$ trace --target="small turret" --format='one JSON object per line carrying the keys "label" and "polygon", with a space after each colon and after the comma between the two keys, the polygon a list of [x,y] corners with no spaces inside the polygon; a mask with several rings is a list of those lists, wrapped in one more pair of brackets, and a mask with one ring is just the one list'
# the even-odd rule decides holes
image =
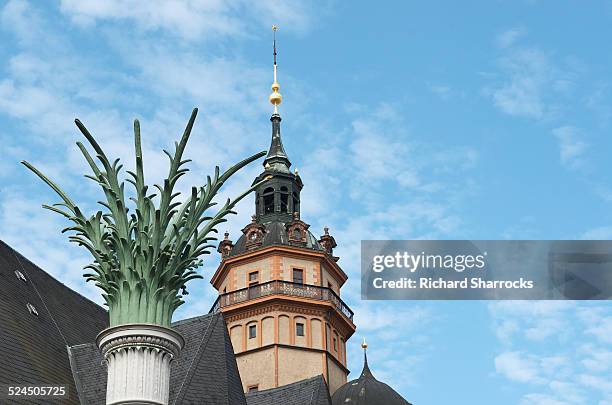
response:
{"label": "small turret", "polygon": [[222,259],[229,257],[234,246],[232,242],[229,238],[229,232],[225,232],[224,234],[224,238],[219,244],[217,251],[221,253]]}

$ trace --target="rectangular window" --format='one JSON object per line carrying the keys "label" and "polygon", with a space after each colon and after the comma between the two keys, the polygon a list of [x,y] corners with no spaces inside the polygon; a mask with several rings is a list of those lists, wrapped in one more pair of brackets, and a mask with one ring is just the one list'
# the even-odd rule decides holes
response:
{"label": "rectangular window", "polygon": [[259,272],[257,271],[253,271],[255,272],[250,272],[249,275],[248,282],[249,286],[255,285],[259,283]]}
{"label": "rectangular window", "polygon": [[296,323],[296,335],[299,336],[304,336],[304,324],[302,323]]}
{"label": "rectangular window", "polygon": [[303,276],[303,270],[299,269],[293,269],[293,283],[302,284],[304,283]]}
{"label": "rectangular window", "polygon": [[338,352],[336,351],[338,351],[337,339],[335,336],[333,339],[333,343],[334,351]]}
{"label": "rectangular window", "polygon": [[249,339],[251,339],[256,338],[257,334],[257,329],[256,325],[250,325],[249,328]]}
{"label": "rectangular window", "polygon": [[253,385],[248,387],[248,391],[249,393],[253,393],[258,391],[258,385]]}

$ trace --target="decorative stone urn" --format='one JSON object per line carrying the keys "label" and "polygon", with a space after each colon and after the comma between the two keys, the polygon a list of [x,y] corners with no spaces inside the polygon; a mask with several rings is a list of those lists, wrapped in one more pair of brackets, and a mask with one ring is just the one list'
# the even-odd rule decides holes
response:
{"label": "decorative stone urn", "polygon": [[171,329],[153,324],[125,324],[106,329],[97,336],[96,342],[104,357],[108,370],[106,405],[168,405],[169,397],[170,364],[179,354],[184,345],[184,340],[180,334]]}

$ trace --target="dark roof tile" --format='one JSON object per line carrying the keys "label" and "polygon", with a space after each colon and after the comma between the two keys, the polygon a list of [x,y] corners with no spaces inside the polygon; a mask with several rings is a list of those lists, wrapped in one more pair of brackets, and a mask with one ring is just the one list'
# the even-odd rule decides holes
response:
{"label": "dark roof tile", "polygon": [[[170,386],[170,404],[193,404],[246,405],[242,385],[228,333],[222,314],[211,314],[188,319],[174,323],[172,327],[184,337],[185,345],[179,357],[172,364]],[[106,371],[102,363],[102,358],[94,343],[76,346],[69,349],[76,383],[84,405],[101,405],[105,404]]]}
{"label": "dark roof tile", "polygon": [[282,405],[331,405],[331,401],[326,383],[322,375],[315,377],[272,389],[249,393],[246,396],[248,405],[271,405],[275,404]]}
{"label": "dark roof tile", "polygon": [[[65,347],[93,341],[99,331],[105,328],[108,321],[107,312],[101,307],[62,284],[14,250],[5,243],[0,240],[0,284],[2,288],[0,298],[0,384],[47,384],[68,385],[70,399],[58,401],[21,401],[25,404],[48,403],[79,404],[77,393]],[[20,280],[15,274],[15,270],[19,270],[26,277],[27,281]],[[28,302],[35,307],[38,315],[31,314],[27,307]]]}

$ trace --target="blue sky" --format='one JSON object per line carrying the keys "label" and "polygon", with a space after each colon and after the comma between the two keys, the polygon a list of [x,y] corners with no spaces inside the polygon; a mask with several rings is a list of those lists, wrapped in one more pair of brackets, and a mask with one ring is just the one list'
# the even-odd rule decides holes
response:
{"label": "blue sky", "polygon": [[[304,180],[302,216],[317,235],[328,225],[339,244],[340,263],[351,278],[342,295],[356,313],[357,333],[350,342],[350,367],[356,375],[363,365],[358,341],[365,335],[372,346],[369,355],[374,373],[417,405],[458,404],[541,405],[612,404],[612,308],[609,303],[545,302],[363,302],[359,296],[359,243],[361,239],[563,239],[612,237],[612,182],[609,178],[612,116],[611,2],[484,1],[450,2],[321,2],[266,0],[251,3],[243,0],[165,2],[64,0],[49,2],[0,1],[0,237],[68,285],[100,303],[99,292],[80,277],[87,256],[58,233],[65,223],[39,206],[56,200],[46,187],[17,163],[23,159],[33,162],[59,182],[86,209],[93,210],[100,193],[80,176],[88,171],[73,143],[80,138],[72,121],[78,116],[111,154],[121,156],[131,165],[132,119],[141,119],[149,183],[163,177],[167,162],[161,152],[179,136],[193,106],[201,108],[188,153],[194,161],[183,189],[201,183],[216,163],[224,167],[268,146],[270,134],[271,23],[279,24],[279,79],[284,100],[281,109],[284,147]],[[207,281],[219,261],[214,255],[201,270],[205,278],[191,283],[188,303],[176,314],[177,319],[207,312],[215,296]],[[233,196],[248,185],[261,169],[255,164],[236,177],[224,191]],[[235,239],[253,211],[252,201],[245,201],[227,227]]]}

